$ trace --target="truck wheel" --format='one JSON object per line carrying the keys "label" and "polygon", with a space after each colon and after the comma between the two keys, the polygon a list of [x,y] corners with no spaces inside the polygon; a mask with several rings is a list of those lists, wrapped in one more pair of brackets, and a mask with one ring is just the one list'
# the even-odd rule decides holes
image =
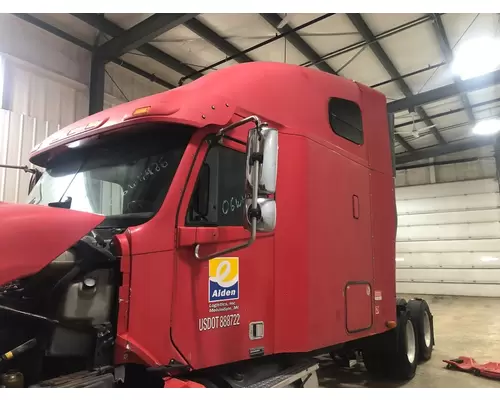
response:
{"label": "truck wheel", "polygon": [[412,319],[409,312],[401,312],[398,317],[396,352],[392,363],[392,376],[397,379],[408,380],[412,379],[415,375],[418,362],[418,356],[419,352],[417,331],[415,323]]}
{"label": "truck wheel", "polygon": [[432,354],[434,343],[434,336],[433,317],[430,311],[430,309],[426,301],[422,299],[412,299],[408,302],[407,306],[413,320],[415,322],[417,335],[419,344],[419,359],[422,361],[426,361],[430,359]]}
{"label": "truck wheel", "polygon": [[400,380],[411,380],[415,374],[418,362],[418,342],[415,324],[412,320],[409,311],[403,311],[398,314],[397,328],[394,328],[394,332],[388,332],[386,345],[382,347],[367,349],[363,350],[363,358],[365,366],[369,373],[378,378],[382,378]]}

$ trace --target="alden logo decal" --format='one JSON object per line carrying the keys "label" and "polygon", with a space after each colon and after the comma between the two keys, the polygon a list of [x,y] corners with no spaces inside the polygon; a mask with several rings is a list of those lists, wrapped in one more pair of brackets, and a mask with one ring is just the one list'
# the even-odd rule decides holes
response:
{"label": "alden logo decal", "polygon": [[222,257],[209,260],[209,278],[208,282],[209,288],[209,303],[222,301],[239,299],[239,257]]}

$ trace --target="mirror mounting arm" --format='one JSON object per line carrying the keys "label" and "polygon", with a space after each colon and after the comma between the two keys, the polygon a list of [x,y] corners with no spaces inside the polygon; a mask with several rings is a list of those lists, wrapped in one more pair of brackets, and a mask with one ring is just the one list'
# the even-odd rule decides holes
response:
{"label": "mirror mounting arm", "polygon": [[[224,255],[228,253],[248,247],[256,240],[258,219],[257,217],[257,213],[253,213],[251,217],[251,236],[248,241],[240,245],[217,252],[208,255],[202,256],[199,254],[200,246],[198,243],[195,247],[195,255],[196,259],[203,261]],[[250,116],[221,129],[217,135],[219,137],[223,137],[226,132],[237,127],[245,124],[249,122],[254,122],[256,126],[256,131],[261,139],[260,129],[263,124],[257,116]],[[253,164],[255,181],[253,186],[252,205],[252,210],[258,210],[258,189],[259,165],[260,167],[259,159],[254,159]]]}
{"label": "mirror mounting arm", "polygon": [[[219,257],[228,253],[248,247],[256,240],[257,230],[257,226],[258,220],[257,215],[260,210],[258,206],[257,200],[258,192],[258,185],[254,185],[253,190],[252,209],[258,211],[253,213],[252,212],[251,221],[251,235],[250,239],[246,242],[240,245],[217,252],[204,256],[200,256],[199,252],[200,248],[200,243],[195,246],[195,258],[201,261],[205,261],[217,257]],[[254,165],[256,172],[255,176],[258,177],[258,171],[259,163],[257,160]]]}
{"label": "mirror mounting arm", "polygon": [[227,126],[219,130],[219,131],[216,136],[216,137],[220,138],[225,136],[227,132],[235,128],[245,124],[249,122],[253,122],[257,129],[257,133],[261,136],[259,128],[263,125],[266,125],[261,122],[260,118],[254,115],[245,118],[241,120]]}

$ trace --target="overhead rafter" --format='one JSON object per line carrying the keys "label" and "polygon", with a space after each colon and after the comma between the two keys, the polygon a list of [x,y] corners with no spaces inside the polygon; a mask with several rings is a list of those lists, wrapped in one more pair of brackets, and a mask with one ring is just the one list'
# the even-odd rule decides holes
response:
{"label": "overhead rafter", "polygon": [[[375,36],[375,40],[379,41],[383,39],[400,33],[406,30],[410,29],[414,27],[432,20],[432,16],[426,15],[419,18],[405,23],[392,28],[386,31],[382,32]],[[341,56],[354,50],[359,49],[364,47],[371,43],[364,40],[360,41],[338,49],[321,56],[321,59],[313,63],[309,61],[299,65],[303,66],[311,66],[322,61],[326,61],[333,58]]]}
{"label": "overhead rafter", "polygon": [[[449,110],[436,114],[431,115],[429,118],[434,119],[446,116],[465,111],[465,108],[456,108],[458,109],[453,109]],[[473,104],[470,108],[476,108],[497,103],[500,103],[500,98],[495,98],[482,102]],[[394,126],[395,129],[399,128],[417,123],[422,122],[421,120],[415,120],[414,122],[412,121],[401,123]]]}
{"label": "overhead rafter", "polygon": [[448,143],[444,145],[437,145],[422,149],[416,150],[412,153],[407,153],[399,155],[396,155],[396,164],[399,165],[413,162],[428,158],[441,156],[447,154],[465,151],[471,149],[495,144],[495,137],[473,137]]}
{"label": "overhead rafter", "polygon": [[[307,59],[311,62],[315,62],[321,59],[321,57],[314,49],[310,47],[300,35],[296,32],[292,32],[287,36],[287,40]],[[274,28],[279,32],[282,33],[292,30],[291,26],[286,25],[280,28],[279,25],[283,19],[277,14],[271,13],[261,13],[260,15]],[[322,71],[333,74],[337,74],[335,70],[329,66],[326,61],[321,61],[314,65]]]}
{"label": "overhead rafter", "polygon": [[395,132],[394,133],[394,138],[400,145],[406,149],[406,151],[410,152],[414,151],[414,148],[399,134]]}
{"label": "overhead rafter", "polygon": [[[145,55],[175,71],[182,75],[189,76],[192,78],[198,78],[202,76],[198,71],[155,47],[149,44],[144,44],[136,48]],[[107,19],[103,15],[98,14],[81,13],[83,14],[70,14],[83,21],[109,36],[115,37],[121,35],[125,30]]]}
{"label": "overhead rafter", "polygon": [[120,59],[118,60],[112,60],[112,62],[137,74],[145,78],[166,88],[171,89],[177,88],[175,85],[160,78],[155,75],[145,71],[129,63]]}
{"label": "overhead rafter", "polygon": [[[297,31],[305,28],[321,21],[335,14],[330,13],[328,14],[324,14],[305,23],[277,35],[255,45],[241,51],[231,56],[229,56],[224,59],[218,61],[203,68],[196,72],[202,73],[213,69],[231,60],[235,59],[241,55],[247,54],[250,52],[276,41]],[[180,79],[180,84],[183,84],[184,81],[189,78],[192,78],[192,76],[187,75]]]}
{"label": "overhead rafter", "polygon": [[[414,96],[411,90],[398,71],[386,53],[376,39],[375,35],[371,31],[366,23],[363,19],[360,14],[347,14],[347,15],[351,22],[362,36],[366,42],[368,42],[371,49],[379,61],[390,75],[392,79],[397,79],[395,82],[401,92],[407,97]],[[415,110],[419,116],[425,123],[428,126],[433,126],[432,122],[428,117],[425,111],[421,107],[416,107]],[[440,144],[445,144],[446,142],[439,132],[434,126],[430,129]]]}
{"label": "overhead rafter", "polygon": [[[453,52],[451,47],[440,15],[436,14],[432,14],[433,20],[433,27],[443,55],[448,65],[451,65],[453,61]],[[466,93],[461,93],[461,100],[468,118],[471,123],[475,123],[475,117],[471,107],[469,99]],[[461,89],[461,84],[462,80],[458,76],[454,76],[453,80]]]}
{"label": "overhead rafter", "polygon": [[[13,15],[40,28],[82,48],[89,51],[93,52],[93,46],[79,39],[74,37],[67,33],[29,14],[18,13]],[[169,89],[176,87],[174,85],[129,63],[119,59],[113,59],[112,62],[145,78]]]}
{"label": "overhead rafter", "polygon": [[394,113],[441,100],[458,95],[464,91],[466,92],[479,90],[493,86],[500,83],[500,69],[478,77],[477,77],[462,81],[460,87],[454,83],[424,92],[405,98],[388,103],[388,112]]}
{"label": "overhead rafter", "polygon": [[[438,68],[442,66],[446,65],[446,62],[440,62],[440,63],[427,66],[428,67],[421,68],[417,70],[401,75],[399,79],[405,79],[403,78],[409,77]],[[375,88],[397,81],[394,79],[389,79],[387,80],[386,80],[370,86],[371,88]]]}
{"label": "overhead rafter", "polygon": [[89,91],[89,115],[92,115],[103,110],[104,106],[105,82],[105,76],[106,72],[105,67],[105,63],[93,54],[91,64],[90,78]]}
{"label": "overhead rafter", "polygon": [[97,51],[97,56],[103,59],[112,59],[123,55],[147,43],[166,32],[178,26],[183,24],[196,16],[197,14],[162,14],[154,14],[148,18],[142,21],[100,46]]}
{"label": "overhead rafter", "polygon": [[242,51],[237,48],[229,42],[220,36],[214,31],[197,19],[193,18],[183,24],[193,32],[209,43],[228,56],[238,55],[233,58],[240,63],[250,62],[255,61],[246,54],[238,54]]}

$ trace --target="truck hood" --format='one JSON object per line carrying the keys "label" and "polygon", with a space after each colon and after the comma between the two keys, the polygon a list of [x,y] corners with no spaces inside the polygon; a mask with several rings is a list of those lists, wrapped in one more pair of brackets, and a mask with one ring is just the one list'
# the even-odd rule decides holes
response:
{"label": "truck hood", "polygon": [[82,212],[45,206],[4,203],[0,202],[0,286],[13,280],[33,274],[39,271],[70,247],[104,220],[104,216]]}

